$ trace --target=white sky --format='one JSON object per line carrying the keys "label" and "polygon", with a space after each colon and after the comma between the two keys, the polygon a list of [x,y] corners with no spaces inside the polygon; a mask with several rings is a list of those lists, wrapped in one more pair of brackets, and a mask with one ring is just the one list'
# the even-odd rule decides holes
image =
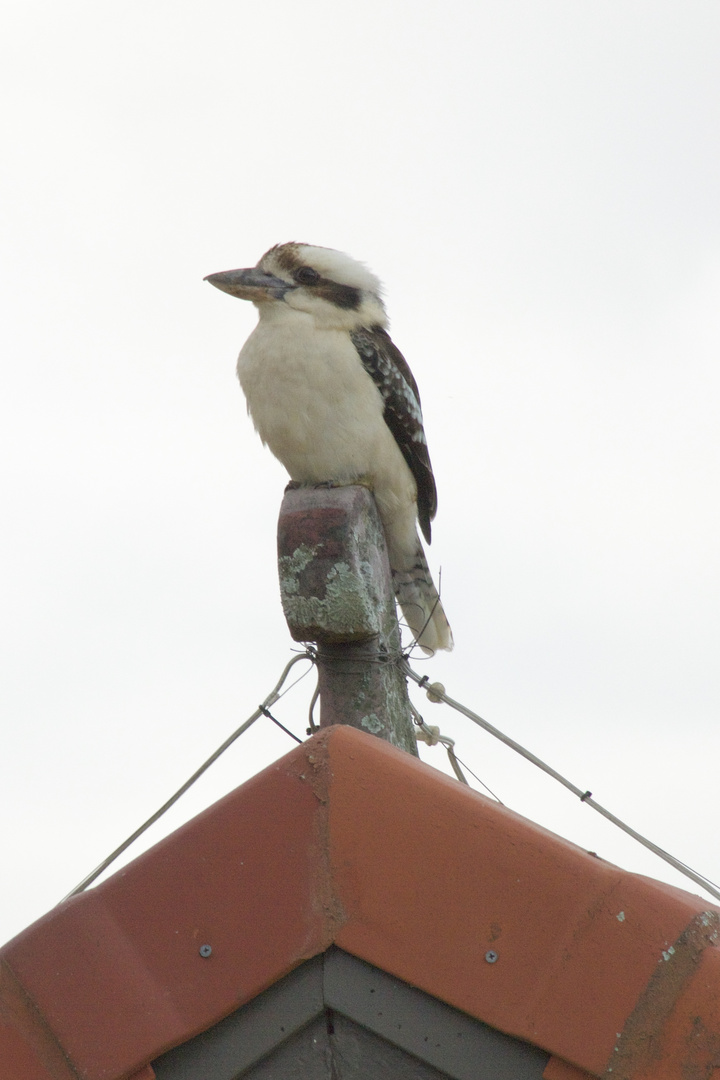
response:
{"label": "white sky", "polygon": [[[720,8],[716,0],[531,0],[411,2],[130,0],[122,3],[7,2],[0,30],[2,299],[2,607],[1,942],[43,914],[170,795],[267,694],[292,652],[276,584],[275,527],[286,476],[253,434],[234,375],[235,354],[254,323],[254,310],[202,283],[206,273],[251,264],[273,243],[293,239],[338,247],[365,261],[384,279],[394,337],[418,378],[441,501],[430,550],[458,645],[421,669],[652,839],[717,881],[720,877],[717,811],[720,688],[719,407],[720,304]],[[623,867],[696,888],[468,722],[414,694],[424,716],[456,739],[459,756],[511,807]],[[149,844],[295,745],[267,720],[257,724],[146,839]],[[303,735],[312,675],[277,706],[277,717]],[[422,756],[444,768],[441,749]]]}

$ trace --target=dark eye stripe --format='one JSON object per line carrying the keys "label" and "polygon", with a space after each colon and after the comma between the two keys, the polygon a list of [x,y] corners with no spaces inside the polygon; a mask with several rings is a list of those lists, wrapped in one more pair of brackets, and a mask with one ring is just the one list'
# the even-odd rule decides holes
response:
{"label": "dark eye stripe", "polygon": [[317,294],[341,309],[356,310],[361,306],[361,290],[355,287],[341,284],[322,278],[316,289]]}

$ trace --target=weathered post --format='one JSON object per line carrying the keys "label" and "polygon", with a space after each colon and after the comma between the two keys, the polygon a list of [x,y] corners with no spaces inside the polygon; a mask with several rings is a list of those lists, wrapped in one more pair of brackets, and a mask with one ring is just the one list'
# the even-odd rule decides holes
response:
{"label": "weathered post", "polygon": [[278,524],[278,559],[282,604],[293,640],[317,644],[320,697],[320,727],[344,722],[385,739],[412,754],[417,753],[406,682],[397,662],[400,654],[400,635],[384,534],[373,497],[365,487],[293,487],[286,489]]}

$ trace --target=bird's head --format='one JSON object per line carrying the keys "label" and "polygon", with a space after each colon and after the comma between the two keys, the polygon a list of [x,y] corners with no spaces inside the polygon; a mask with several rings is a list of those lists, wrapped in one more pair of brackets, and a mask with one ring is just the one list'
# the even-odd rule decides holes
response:
{"label": "bird's head", "polygon": [[254,268],[227,271],[209,275],[205,279],[217,288],[239,298],[252,301],[258,308],[261,316],[275,312],[282,307],[311,315],[319,327],[350,329],[360,326],[387,326],[387,318],[381,296],[380,282],[367,267],[343,253],[328,248],[296,243],[286,243],[269,248]]}

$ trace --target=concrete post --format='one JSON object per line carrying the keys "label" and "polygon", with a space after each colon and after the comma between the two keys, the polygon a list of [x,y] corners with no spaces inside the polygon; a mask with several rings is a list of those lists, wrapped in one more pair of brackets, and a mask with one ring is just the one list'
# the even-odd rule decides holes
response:
{"label": "concrete post", "polygon": [[333,487],[289,487],[284,496],[278,524],[278,560],[282,605],[293,639],[317,644],[320,696],[320,727],[344,722],[385,739],[416,756],[417,752],[406,683],[397,663],[400,653],[400,635],[384,534],[373,497],[364,486]]}

